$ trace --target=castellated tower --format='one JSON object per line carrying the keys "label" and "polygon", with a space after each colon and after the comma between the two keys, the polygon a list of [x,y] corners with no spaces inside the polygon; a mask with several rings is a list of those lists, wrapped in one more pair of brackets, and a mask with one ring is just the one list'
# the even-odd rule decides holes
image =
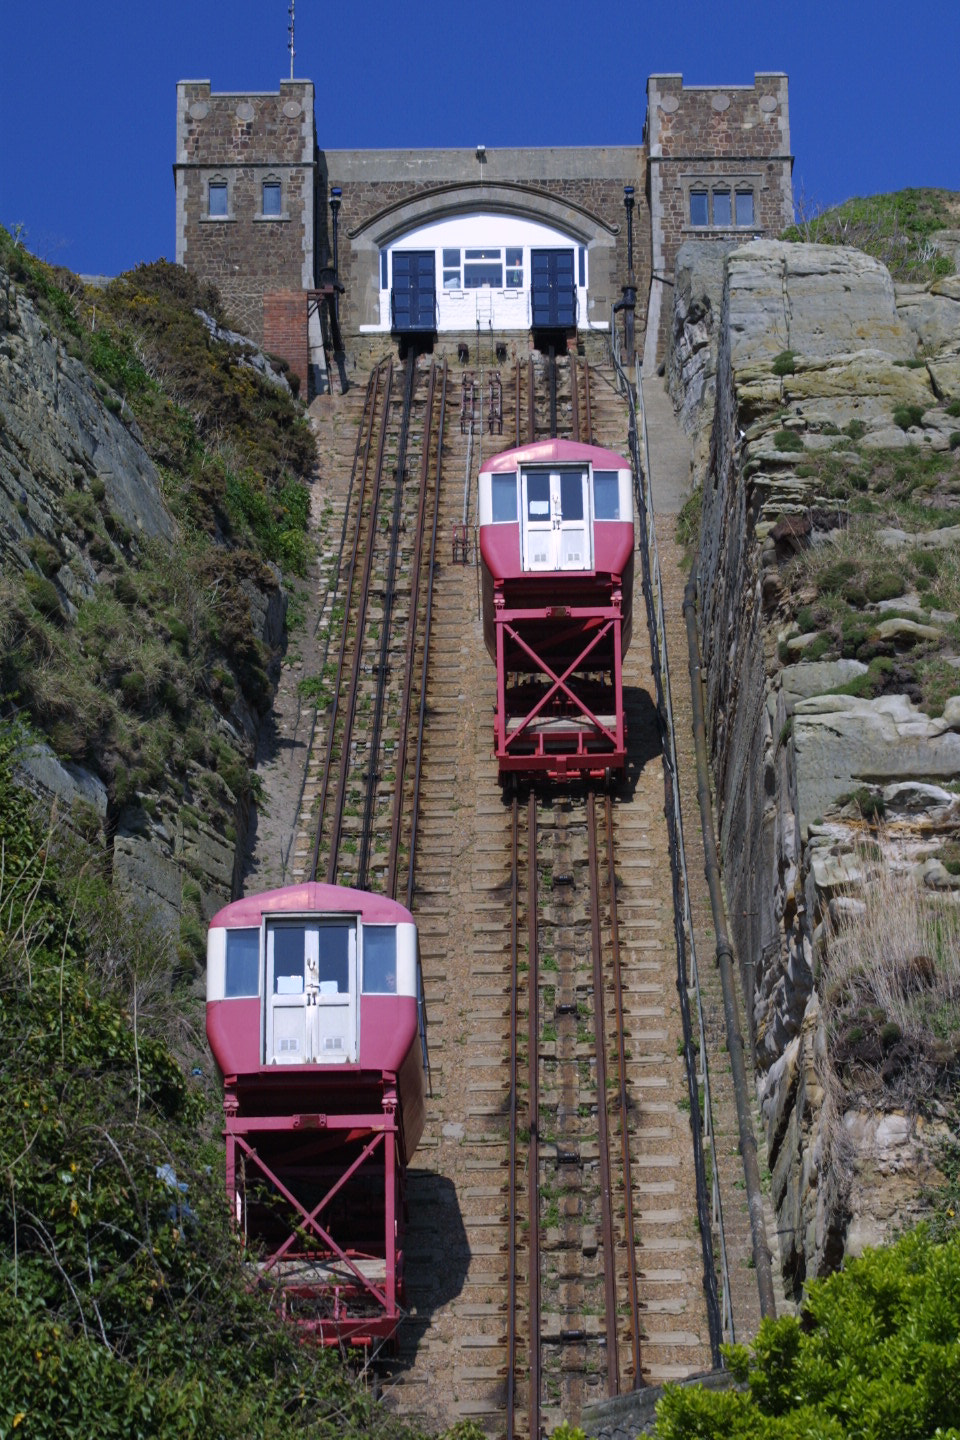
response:
{"label": "castellated tower", "polygon": [[783,72],[757,72],[752,86],[684,86],[682,74],[655,74],[648,79],[645,139],[648,158],[647,189],[651,221],[652,279],[644,360],[646,369],[663,349],[663,285],[672,280],[678,248],[685,240],[744,241],[758,236],[775,237],[793,221],[788,94],[788,78]]}
{"label": "castellated tower", "polygon": [[279,93],[211,93],[210,81],[183,81],[177,85],[176,188],[176,260],[199,278],[216,284],[231,318],[257,341],[264,343],[264,300],[267,295],[297,294],[306,321],[305,293],[315,288],[316,173],[317,169],[313,83],[302,80],[280,82]]}

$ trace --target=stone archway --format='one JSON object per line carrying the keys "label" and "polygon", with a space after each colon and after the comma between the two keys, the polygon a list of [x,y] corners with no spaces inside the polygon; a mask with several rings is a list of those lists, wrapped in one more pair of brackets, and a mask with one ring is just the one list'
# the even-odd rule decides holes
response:
{"label": "stone archway", "polygon": [[379,324],[379,251],[426,223],[463,214],[482,213],[528,219],[565,233],[588,250],[590,275],[587,322],[603,324],[609,320],[611,299],[615,292],[617,247],[620,225],[612,224],[574,200],[520,183],[503,182],[491,183],[471,182],[434,186],[386,205],[347,234],[356,323],[365,327]]}

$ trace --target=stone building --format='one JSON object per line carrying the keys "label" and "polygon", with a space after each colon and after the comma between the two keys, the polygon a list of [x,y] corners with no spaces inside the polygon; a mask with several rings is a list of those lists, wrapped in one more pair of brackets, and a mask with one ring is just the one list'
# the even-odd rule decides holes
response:
{"label": "stone building", "polygon": [[321,352],[318,299],[330,307],[334,235],[328,197],[337,199],[339,315],[347,351],[394,334],[427,343],[453,335],[575,335],[589,344],[591,335],[609,333],[613,307],[628,280],[626,190],[633,198],[632,225],[638,338],[651,365],[664,349],[662,293],[682,241],[777,235],[792,217],[787,76],[762,72],[750,86],[684,86],[681,75],[655,75],[648,80],[646,125],[640,145],[605,147],[335,151],[320,149],[314,129],[314,88],[310,81],[283,82],[277,94],[212,94],[209,82],[182,82],[177,89],[177,262],[218,285],[238,324],[285,358],[302,378]]}

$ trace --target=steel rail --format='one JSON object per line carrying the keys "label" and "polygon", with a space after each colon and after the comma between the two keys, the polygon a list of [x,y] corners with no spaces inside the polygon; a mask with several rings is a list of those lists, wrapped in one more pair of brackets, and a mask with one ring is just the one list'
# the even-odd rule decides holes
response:
{"label": "steel rail", "polygon": [[447,385],[447,363],[445,358],[443,362],[434,495],[434,507],[426,606],[426,618],[421,670],[416,756],[411,813],[411,832],[406,901],[408,910],[412,905],[415,881],[416,848],[418,832],[423,743],[425,730],[427,681],[433,614],[433,602],[437,557],[437,548]]}
{"label": "steel rail", "polygon": [[375,545],[374,545],[388,429],[390,396],[392,384],[393,363],[391,358],[388,369],[381,431],[377,457],[370,514],[369,539],[365,559],[355,635],[355,642],[343,738],[341,744],[340,767],[327,872],[328,883],[335,883],[343,813],[349,769],[349,755],[362,659],[362,641],[369,595]]}
{"label": "steel rail", "polygon": [[549,430],[550,438],[557,438],[558,409],[557,398],[557,364],[555,347],[550,345],[548,355],[548,384],[549,406]]}
{"label": "steel rail", "polygon": [[612,797],[608,791],[605,797],[605,815],[607,850],[607,864],[611,919],[611,940],[618,1048],[618,1090],[621,1137],[621,1165],[623,1177],[632,1347],[634,1370],[634,1389],[641,1387],[640,1307],[639,1302],[632,1178],[629,1139],[629,1101],[627,1087],[624,1011],[620,950]]}
{"label": "steel rail", "polygon": [[427,482],[433,426],[433,414],[437,367],[433,363],[430,370],[424,422],[424,432],[419,479],[418,507],[411,570],[411,589],[404,668],[403,689],[400,706],[400,724],[396,753],[394,794],[386,894],[395,899],[399,856],[411,695],[417,634],[421,562],[425,527]]}
{"label": "steel rail", "polygon": [[528,1267],[530,1330],[528,1365],[529,1371],[529,1433],[536,1440],[540,1435],[541,1366],[540,1311],[539,1131],[539,978],[537,855],[537,802],[532,787],[528,795],[527,837],[528,886],[527,890],[528,932],[528,1205],[529,1220]]}
{"label": "steel rail", "polygon": [[368,754],[368,763],[357,872],[357,887],[366,888],[373,833],[373,812],[377,791],[379,756],[387,688],[388,658],[394,604],[401,518],[410,423],[416,379],[416,352],[411,348],[407,362],[400,432],[396,459],[393,504],[388,546],[388,558],[380,630],[380,649],[376,672],[375,700]]}
{"label": "steel rail", "polygon": [[515,363],[515,445],[519,447],[521,443],[521,365],[518,358]]}
{"label": "steel rail", "polygon": [[588,362],[585,358],[584,369],[584,389],[586,432],[583,443],[593,444],[593,431],[590,368]]}
{"label": "steel rail", "polygon": [[619,1360],[617,1335],[616,1262],[614,1236],[606,1078],[606,1047],[604,1013],[604,989],[596,812],[594,791],[589,789],[586,799],[594,1000],[594,1017],[596,1037],[596,1078],[604,1281],[608,1396],[619,1394]]}
{"label": "steel rail", "polygon": [[506,1440],[512,1440],[515,1434],[517,1337],[516,1324],[517,1217],[516,1208],[517,1098],[519,916],[519,832],[518,799],[514,789],[511,806],[512,855],[511,860],[511,983],[509,1132],[508,1226],[507,1390],[506,1400],[507,1416]]}
{"label": "steel rail", "polygon": [[[372,377],[372,395],[369,387],[363,418],[369,420],[364,447],[356,526],[351,556],[338,657],[336,681],[333,694],[328,742],[321,787],[309,880],[316,880],[330,777],[349,624],[349,619],[360,539],[363,528],[363,503],[366,489],[370,449],[375,425],[380,375],[383,362],[378,362]],[[390,360],[385,391],[385,404],[388,399],[390,386],[389,375],[393,373]],[[364,426],[362,420],[358,432],[355,462],[358,454]]]}
{"label": "steel rail", "polygon": [[[338,560],[342,561],[348,528],[350,511],[357,475],[357,470],[364,431],[364,425],[370,405],[371,397],[380,367],[380,361],[368,378],[360,424],[357,428],[357,435],[338,548]],[[281,874],[285,878],[290,854],[296,835],[296,823],[299,819],[309,771],[309,762],[303,768],[294,812],[294,824],[285,853],[281,853]],[[314,630],[314,639],[318,633],[328,599],[339,592],[341,574],[338,562],[335,580],[328,584],[317,610],[317,620]],[[315,701],[312,712],[312,720],[307,745],[308,760],[312,753],[320,710],[319,704]],[[322,662],[318,673],[321,679],[325,672],[330,649],[331,628],[328,623],[324,641]],[[316,862],[312,857],[310,879],[314,881]],[[298,726],[301,703],[298,697]]]}

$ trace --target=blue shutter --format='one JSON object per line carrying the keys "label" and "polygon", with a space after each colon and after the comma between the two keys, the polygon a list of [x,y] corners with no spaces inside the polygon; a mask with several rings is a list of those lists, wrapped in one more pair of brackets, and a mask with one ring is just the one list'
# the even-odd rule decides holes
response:
{"label": "blue shutter", "polygon": [[436,330],[435,309],[436,284],[435,279],[435,251],[406,251],[394,250],[393,255],[392,328],[398,332],[432,332]]}
{"label": "blue shutter", "polygon": [[532,325],[534,329],[572,329],[576,327],[575,251],[571,249],[531,250],[531,287]]}

